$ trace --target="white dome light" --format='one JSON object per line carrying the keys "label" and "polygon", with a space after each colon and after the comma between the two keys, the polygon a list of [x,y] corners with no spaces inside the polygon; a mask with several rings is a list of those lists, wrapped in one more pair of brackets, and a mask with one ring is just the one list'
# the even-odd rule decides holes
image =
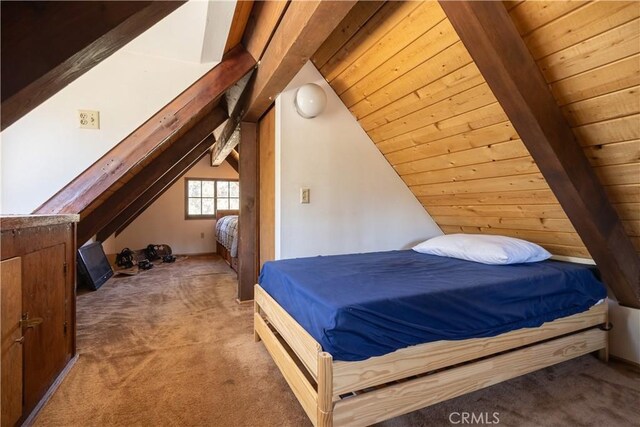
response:
{"label": "white dome light", "polygon": [[294,101],[295,106],[298,114],[304,118],[313,118],[321,114],[325,109],[327,101],[327,97],[325,91],[318,85],[313,83],[309,83],[302,86],[297,90]]}

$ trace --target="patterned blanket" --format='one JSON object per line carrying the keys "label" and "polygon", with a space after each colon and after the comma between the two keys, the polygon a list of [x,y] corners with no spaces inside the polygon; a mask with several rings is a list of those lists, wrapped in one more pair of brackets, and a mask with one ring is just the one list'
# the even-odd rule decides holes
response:
{"label": "patterned blanket", "polygon": [[229,250],[231,257],[237,257],[238,239],[238,215],[230,215],[223,217],[216,222],[216,240]]}

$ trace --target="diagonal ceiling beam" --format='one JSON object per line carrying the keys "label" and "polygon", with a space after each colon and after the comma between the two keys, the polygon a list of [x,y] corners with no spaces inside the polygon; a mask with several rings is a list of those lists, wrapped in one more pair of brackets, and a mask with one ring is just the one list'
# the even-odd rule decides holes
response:
{"label": "diagonal ceiling beam", "polygon": [[239,172],[239,152],[234,149],[229,153],[229,156],[225,159],[236,172]]}
{"label": "diagonal ceiling beam", "polygon": [[484,1],[439,1],[442,7],[502,107],[514,126],[599,268],[603,278],[622,305],[640,308],[640,260],[616,212],[609,201],[605,191],[548,87],[544,78],[507,12],[502,2]]}
{"label": "diagonal ceiling beam", "polygon": [[209,134],[188,153],[172,166],[158,179],[151,185],[139,192],[134,201],[129,204],[126,208],[116,215],[111,215],[109,221],[97,234],[97,241],[103,241],[115,232],[117,235],[132,222],[157,199],[206,154],[214,141],[213,135]]}
{"label": "diagonal ceiling beam", "polygon": [[216,137],[216,142],[211,152],[211,162],[212,166],[219,166],[227,157],[231,151],[235,148],[239,141],[238,128],[241,120],[245,112],[249,94],[249,84],[254,73],[251,72],[229,90],[226,95],[226,101],[229,112],[229,119],[225,124],[219,134],[214,134]]}
{"label": "diagonal ceiling beam", "polygon": [[139,198],[141,194],[168,173],[177,173],[173,167],[195,150],[198,156],[209,148],[211,144],[207,139],[208,135],[228,117],[225,110],[218,107],[210,112],[173,144],[152,160],[132,177],[126,184],[113,192],[101,203],[99,207],[81,216],[77,229],[78,243],[82,244],[100,231],[111,222],[111,220]]}
{"label": "diagonal ceiling beam", "polygon": [[250,15],[254,6],[254,0],[237,0],[231,25],[223,53],[226,53],[238,44],[241,43]]}
{"label": "diagonal ceiling beam", "polygon": [[132,40],[180,6],[185,1],[76,1],[2,1],[1,6],[1,63],[2,109],[1,128],[4,129]]}
{"label": "diagonal ceiling beam", "polygon": [[215,67],[178,96],[81,174],[36,210],[34,213],[82,213],[106,195],[125,184],[139,170],[178,140],[205,116],[212,112],[225,92],[255,66],[255,60],[239,45],[224,56],[222,62]]}
{"label": "diagonal ceiling beam", "polygon": [[353,1],[306,1],[302,2],[291,2],[264,53],[261,59],[254,82],[250,85],[251,89],[245,121],[255,122],[266,112],[278,93],[282,91],[291,80],[328,37],[357,2]]}

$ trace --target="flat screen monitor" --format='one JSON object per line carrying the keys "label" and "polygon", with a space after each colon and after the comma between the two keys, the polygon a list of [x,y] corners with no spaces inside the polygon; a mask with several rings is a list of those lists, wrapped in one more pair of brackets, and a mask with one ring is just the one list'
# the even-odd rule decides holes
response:
{"label": "flat screen monitor", "polygon": [[96,290],[106,282],[109,278],[113,276],[113,271],[107,259],[100,242],[94,242],[78,249],[78,258],[77,262],[78,268],[78,275],[80,284],[85,286],[92,290]]}

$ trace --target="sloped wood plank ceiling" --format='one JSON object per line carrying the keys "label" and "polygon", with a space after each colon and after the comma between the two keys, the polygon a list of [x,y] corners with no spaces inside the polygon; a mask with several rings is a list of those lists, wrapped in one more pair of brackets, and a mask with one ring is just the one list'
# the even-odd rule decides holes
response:
{"label": "sloped wood plank ceiling", "polygon": [[[349,15],[313,57],[314,63],[399,175],[446,233],[467,232],[509,235],[535,241],[557,255],[589,257],[587,250],[439,5],[435,2],[361,2]],[[607,191],[636,247],[640,251],[640,42],[640,4],[636,2],[594,2],[527,1],[504,3]]]}

